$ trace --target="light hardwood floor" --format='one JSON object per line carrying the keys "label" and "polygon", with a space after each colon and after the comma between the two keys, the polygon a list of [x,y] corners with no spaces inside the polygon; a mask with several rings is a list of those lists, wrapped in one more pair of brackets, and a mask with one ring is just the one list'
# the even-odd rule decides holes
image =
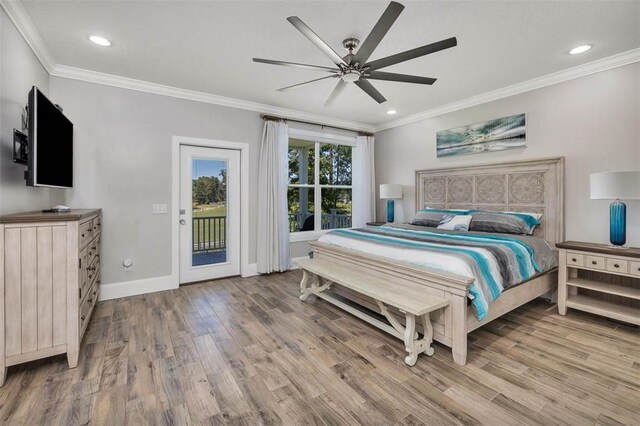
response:
{"label": "light hardwood floor", "polygon": [[434,357],[421,356],[413,369],[406,366],[401,342],[313,297],[305,303],[298,301],[299,271],[265,277],[237,278],[182,287],[178,290],[102,302],[97,307],[84,339],[78,369],[68,370],[64,356],[11,368],[6,384],[0,391],[0,421],[4,424],[197,424],[201,423],[266,424],[482,424],[637,424],[640,417],[640,337],[636,329],[572,310],[567,317],[558,316],[556,306],[537,300],[471,333],[467,366],[454,364],[449,350],[436,343]]}

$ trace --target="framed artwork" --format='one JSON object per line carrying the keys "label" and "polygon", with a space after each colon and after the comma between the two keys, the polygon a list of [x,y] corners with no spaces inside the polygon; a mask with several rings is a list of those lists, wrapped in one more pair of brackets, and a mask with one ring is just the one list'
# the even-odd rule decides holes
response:
{"label": "framed artwork", "polygon": [[511,116],[437,132],[437,157],[455,156],[526,147],[526,114],[520,114]]}

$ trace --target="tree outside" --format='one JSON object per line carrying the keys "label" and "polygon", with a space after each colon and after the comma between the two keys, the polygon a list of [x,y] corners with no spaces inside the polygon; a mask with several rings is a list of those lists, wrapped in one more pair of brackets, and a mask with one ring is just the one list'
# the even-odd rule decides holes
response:
{"label": "tree outside", "polygon": [[[343,145],[319,144],[319,185],[352,186],[352,147]],[[315,176],[315,143],[311,142],[291,140],[288,152],[289,178],[289,184],[306,184],[313,185]],[[323,228],[325,228],[325,216],[334,215],[349,216],[349,225],[352,213],[351,188],[321,188],[321,209],[323,216]],[[314,190],[310,188],[304,188],[290,187],[288,191],[288,203],[290,216],[300,217],[301,222],[315,211],[314,200]]]}
{"label": "tree outside", "polygon": [[226,245],[226,222],[227,176],[226,161],[218,160],[194,160],[192,180],[192,215],[194,219],[193,224],[193,239],[194,251],[206,251],[220,249],[224,249]]}

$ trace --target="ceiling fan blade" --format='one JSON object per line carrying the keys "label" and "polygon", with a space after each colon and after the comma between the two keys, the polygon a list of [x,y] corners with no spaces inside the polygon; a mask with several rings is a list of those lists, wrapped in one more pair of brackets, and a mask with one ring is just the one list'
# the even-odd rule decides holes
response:
{"label": "ceiling fan blade", "polygon": [[368,59],[394,23],[404,8],[402,4],[392,1],[382,15],[366,39],[356,52],[355,59],[363,65]]}
{"label": "ceiling fan blade", "polygon": [[328,72],[337,73],[340,71],[338,68],[333,68],[321,66],[311,65],[298,63],[281,61],[277,60],[273,60],[257,58],[253,58],[253,62],[261,63],[293,67],[313,70],[320,71],[324,71]]}
{"label": "ceiling fan blade", "polygon": [[365,64],[365,68],[371,71],[387,67],[399,63],[423,56],[456,46],[458,41],[453,37],[444,40],[420,47],[403,52],[383,58]]}
{"label": "ceiling fan blade", "polygon": [[366,79],[362,77],[356,81],[355,80],[355,84],[376,101],[380,104],[386,101],[383,95],[374,88]]}
{"label": "ceiling fan blade", "polygon": [[438,79],[426,77],[409,75],[377,71],[373,71],[365,75],[367,79],[380,80],[399,82],[413,83],[431,85]]}
{"label": "ceiling fan blade", "polygon": [[299,18],[296,16],[292,16],[287,18],[288,21],[306,37],[317,47],[321,50],[337,65],[347,65],[345,61],[325,42],[309,27]]}
{"label": "ceiling fan blade", "polygon": [[347,85],[348,84],[341,79],[340,79],[338,83],[328,98],[323,107],[327,107],[331,105],[343,91]]}
{"label": "ceiling fan blade", "polygon": [[304,82],[289,86],[278,89],[277,90],[277,91],[282,92],[292,89],[296,88],[312,83],[322,80],[326,79],[339,77],[339,75],[335,74],[337,75],[332,75],[319,78]]}

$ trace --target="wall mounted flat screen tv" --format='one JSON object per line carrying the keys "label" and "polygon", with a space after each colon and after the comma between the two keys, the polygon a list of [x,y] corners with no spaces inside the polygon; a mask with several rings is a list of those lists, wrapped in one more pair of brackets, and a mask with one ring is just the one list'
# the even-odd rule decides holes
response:
{"label": "wall mounted flat screen tv", "polygon": [[61,110],[48,99],[35,85],[29,93],[28,108],[28,139],[29,149],[28,162],[27,185],[66,188],[71,188],[73,183],[73,123],[65,117]]}

